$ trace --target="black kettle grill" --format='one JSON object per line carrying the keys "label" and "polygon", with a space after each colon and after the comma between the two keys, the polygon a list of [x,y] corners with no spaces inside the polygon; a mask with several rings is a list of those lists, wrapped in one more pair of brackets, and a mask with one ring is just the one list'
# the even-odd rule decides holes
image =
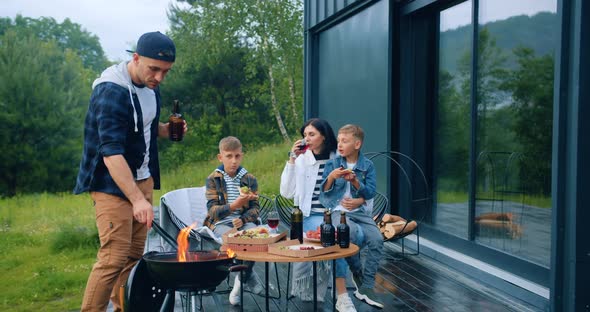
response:
{"label": "black kettle grill", "polygon": [[[188,251],[186,257],[187,261],[181,262],[177,260],[177,252],[148,252],[140,259],[129,275],[125,289],[123,310],[127,312],[164,311],[170,312],[174,310],[175,291],[196,292],[205,290],[212,291],[232,272],[244,270],[248,266],[235,264],[235,257],[229,257],[227,253],[216,250]],[[153,223],[153,229],[171,245],[178,249],[176,241],[157,224]]]}

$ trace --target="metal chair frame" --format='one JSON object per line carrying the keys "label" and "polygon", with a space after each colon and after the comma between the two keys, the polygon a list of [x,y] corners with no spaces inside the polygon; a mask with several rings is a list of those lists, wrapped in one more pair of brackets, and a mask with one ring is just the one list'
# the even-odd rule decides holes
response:
{"label": "metal chair frame", "polygon": [[[385,241],[394,241],[401,240],[402,250],[402,255],[405,255],[405,249],[404,238],[409,235],[415,232],[417,239],[416,244],[417,248],[415,253],[407,253],[410,255],[419,255],[420,251],[420,227],[430,210],[429,204],[431,199],[430,188],[428,181],[421,166],[413,159],[409,156],[403,153],[395,151],[389,151],[385,152],[372,152],[364,154],[371,160],[374,160],[380,157],[385,157],[395,164],[402,174],[407,183],[410,195],[410,207],[413,207],[415,203],[425,202],[426,207],[415,221],[419,224],[414,231],[405,233],[403,231],[411,219],[408,219],[402,230],[400,235],[397,235]],[[425,188],[425,193],[423,197],[418,198],[414,198],[414,191],[411,179],[408,172],[400,162],[394,157],[395,155],[399,156],[410,162],[416,170],[417,169]],[[384,213],[375,221],[380,221]],[[385,211],[388,211],[389,207],[385,207]],[[386,205],[389,206],[388,200]]]}

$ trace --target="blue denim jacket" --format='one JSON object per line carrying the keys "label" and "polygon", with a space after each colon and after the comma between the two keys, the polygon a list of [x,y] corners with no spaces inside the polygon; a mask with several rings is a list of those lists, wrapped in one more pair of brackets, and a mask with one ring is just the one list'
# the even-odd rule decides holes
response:
{"label": "blue denim jacket", "polygon": [[[361,153],[359,153],[359,157],[357,162],[353,169],[359,181],[360,186],[357,190],[351,183],[351,189],[350,191],[353,198],[363,198],[366,200],[372,199],[376,193],[376,172],[372,161],[367,158]],[[327,176],[336,168],[342,166],[347,168],[346,159],[341,156],[337,156],[337,157],[327,162],[324,169],[323,176],[323,181],[320,187],[320,202],[326,207],[331,209],[337,206],[345,194],[347,182],[342,178],[336,179],[332,185],[332,187],[326,191],[324,191],[324,186]]]}

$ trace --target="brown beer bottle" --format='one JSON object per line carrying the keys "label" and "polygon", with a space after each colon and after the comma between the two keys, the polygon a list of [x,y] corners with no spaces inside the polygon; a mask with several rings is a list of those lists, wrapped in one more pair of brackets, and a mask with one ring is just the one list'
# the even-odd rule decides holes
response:
{"label": "brown beer bottle", "polygon": [[332,226],[331,216],[331,212],[327,209],[324,214],[324,223],[321,224],[320,229],[320,237],[321,245],[325,247],[329,247],[330,246],[335,245],[335,229],[333,225]]}
{"label": "brown beer bottle", "polygon": [[346,222],[346,212],[341,210],[341,214],[340,223],[337,227],[337,231],[338,243],[341,248],[349,248],[350,242],[350,229]]}
{"label": "brown beer bottle", "polygon": [[175,141],[180,141],[183,139],[184,131],[184,120],[179,112],[179,101],[174,99],[173,111],[169,118],[169,136],[170,140]]}

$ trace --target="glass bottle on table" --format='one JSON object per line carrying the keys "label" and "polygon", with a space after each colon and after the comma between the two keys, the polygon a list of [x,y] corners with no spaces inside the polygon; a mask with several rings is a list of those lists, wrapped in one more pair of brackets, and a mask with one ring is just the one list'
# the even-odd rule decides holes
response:
{"label": "glass bottle on table", "polygon": [[337,231],[338,243],[341,248],[349,248],[350,242],[350,229],[346,222],[346,213],[345,211],[341,211],[340,219],[340,223],[337,227]]}
{"label": "glass bottle on table", "polygon": [[295,205],[292,211],[291,218],[290,239],[298,239],[300,243],[303,243],[303,214],[298,205]]}
{"label": "glass bottle on table", "polygon": [[321,224],[320,229],[320,237],[321,245],[325,247],[327,247],[335,245],[335,229],[333,225],[332,226],[331,216],[331,212],[327,210],[326,210],[324,214],[324,223]]}

